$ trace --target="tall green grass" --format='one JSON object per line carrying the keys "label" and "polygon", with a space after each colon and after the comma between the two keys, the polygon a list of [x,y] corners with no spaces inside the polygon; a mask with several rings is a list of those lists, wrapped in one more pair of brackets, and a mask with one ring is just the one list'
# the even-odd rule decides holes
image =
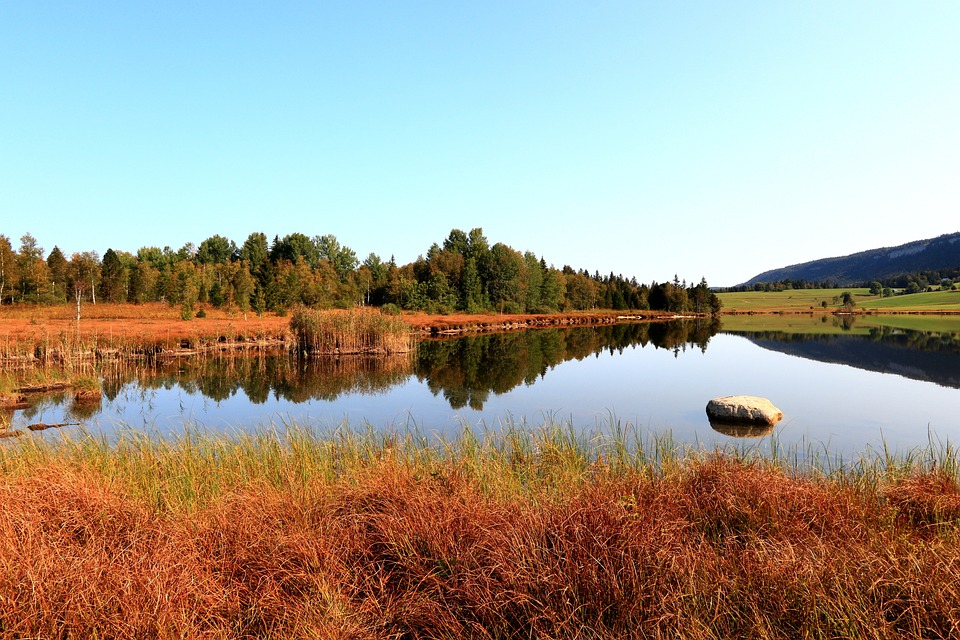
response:
{"label": "tall green grass", "polygon": [[415,425],[386,430],[344,424],[326,429],[279,423],[253,434],[215,435],[188,426],[179,437],[163,439],[128,430],[113,436],[81,432],[56,439],[25,437],[0,451],[0,637],[428,638],[711,638],[730,637],[825,638],[957,637],[960,632],[960,493],[957,450],[934,440],[926,450],[898,454],[881,450],[852,461],[777,449],[765,456],[755,448],[707,451],[651,436],[612,418],[597,434],[586,434],[563,422],[511,423],[489,430],[466,427],[451,437],[428,435]]}

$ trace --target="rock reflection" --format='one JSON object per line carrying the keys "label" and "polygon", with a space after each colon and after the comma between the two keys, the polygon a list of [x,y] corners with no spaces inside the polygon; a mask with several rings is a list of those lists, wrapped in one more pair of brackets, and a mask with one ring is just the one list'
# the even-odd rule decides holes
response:
{"label": "rock reflection", "polygon": [[709,418],[710,427],[723,435],[740,438],[759,438],[770,434],[774,431],[775,425],[761,425],[738,422],[729,422]]}

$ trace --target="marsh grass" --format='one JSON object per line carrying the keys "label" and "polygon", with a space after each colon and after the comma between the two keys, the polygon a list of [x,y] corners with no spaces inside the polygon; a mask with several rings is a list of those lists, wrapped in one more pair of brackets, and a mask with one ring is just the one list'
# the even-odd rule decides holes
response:
{"label": "marsh grass", "polygon": [[177,309],[161,303],[140,304],[101,304],[84,306],[83,318],[78,323],[75,318],[75,307],[68,305],[36,307],[31,305],[5,306],[0,313],[0,363],[6,368],[17,366],[45,367],[68,366],[78,363],[121,358],[138,358],[166,353],[207,352],[240,347],[248,348],[265,343],[284,346],[290,341],[288,321],[270,314],[262,318],[234,311],[208,309],[206,318],[188,321],[181,320]]}
{"label": "marsh grass", "polygon": [[290,327],[295,336],[298,352],[323,355],[346,354],[399,354],[413,351],[414,341],[409,325],[399,317],[385,314],[376,309],[362,308],[347,310],[314,310],[301,307],[295,310],[291,316]]}
{"label": "marsh grass", "polygon": [[711,451],[679,446],[667,437],[651,437],[617,421],[588,436],[561,421],[538,426],[509,422],[496,429],[470,428],[448,437],[430,436],[415,424],[388,430],[344,424],[326,429],[279,423],[253,434],[217,435],[189,426],[179,437],[165,439],[127,430],[111,436],[80,432],[54,439],[25,437],[0,447],[0,631],[3,637],[535,638],[718,637],[846,638],[955,637],[960,633],[960,493],[956,449],[933,441],[927,450],[900,455],[882,451],[839,465],[833,457],[780,451],[775,458],[752,449]]}

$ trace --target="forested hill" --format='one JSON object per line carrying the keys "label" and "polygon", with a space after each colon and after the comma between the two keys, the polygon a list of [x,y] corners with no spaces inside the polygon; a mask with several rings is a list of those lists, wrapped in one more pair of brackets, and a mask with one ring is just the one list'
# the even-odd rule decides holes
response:
{"label": "forested hill", "polygon": [[916,241],[895,247],[870,250],[846,256],[822,259],[772,270],[757,275],[743,284],[749,286],[758,283],[781,282],[787,280],[830,283],[836,286],[846,286],[873,281],[881,281],[903,274],[960,267],[960,232],[940,236],[936,238]]}

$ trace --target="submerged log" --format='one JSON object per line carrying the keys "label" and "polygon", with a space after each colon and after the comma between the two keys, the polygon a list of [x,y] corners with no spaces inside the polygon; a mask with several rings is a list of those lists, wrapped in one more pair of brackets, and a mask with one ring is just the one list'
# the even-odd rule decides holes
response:
{"label": "submerged log", "polygon": [[39,431],[47,429],[55,428],[59,428],[67,426],[79,426],[80,423],[58,423],[48,424],[42,422],[31,424],[26,427],[32,431]]}
{"label": "submerged log", "polygon": [[20,387],[16,391],[23,394],[32,393],[47,393],[66,390],[72,386],[68,383],[64,382],[58,382],[42,385],[32,385]]}

